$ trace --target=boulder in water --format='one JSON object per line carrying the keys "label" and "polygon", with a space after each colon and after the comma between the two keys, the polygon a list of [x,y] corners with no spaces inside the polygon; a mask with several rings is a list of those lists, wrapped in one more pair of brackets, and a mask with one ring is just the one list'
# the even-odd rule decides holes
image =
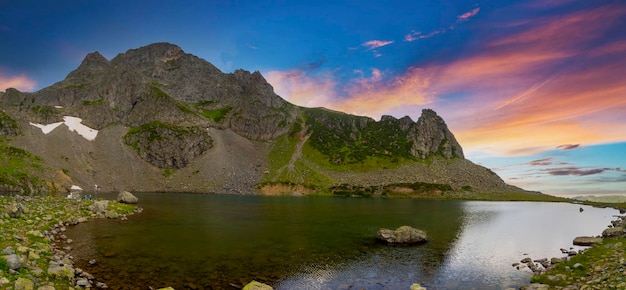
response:
{"label": "boulder in water", "polygon": [[602,242],[603,238],[599,237],[593,237],[583,236],[579,236],[574,239],[573,242],[574,245],[583,246],[589,246]]}
{"label": "boulder in water", "polygon": [[427,236],[425,232],[415,228],[408,226],[402,226],[394,230],[386,229],[384,228],[379,230],[377,234],[377,239],[381,240],[390,244],[411,244],[422,243],[427,241]]}
{"label": "boulder in water", "polygon": [[127,191],[121,191],[117,197],[117,201],[121,203],[131,204],[135,204],[138,202],[138,198],[131,193]]}

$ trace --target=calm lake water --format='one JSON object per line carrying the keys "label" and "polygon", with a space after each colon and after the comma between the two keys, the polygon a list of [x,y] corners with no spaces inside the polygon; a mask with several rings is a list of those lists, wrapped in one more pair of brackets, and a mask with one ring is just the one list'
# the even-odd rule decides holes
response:
{"label": "calm lake water", "polygon": [[[254,279],[271,285],[277,289],[407,289],[415,282],[430,289],[500,289],[526,285],[531,275],[529,270],[517,270],[510,265],[528,256],[537,259],[563,256],[559,249],[571,247],[574,236],[599,234],[619,211],[583,206],[584,212],[579,212],[580,205],[552,203],[452,201],[365,198],[301,197],[277,197],[177,194],[137,194],[144,211],[126,221],[112,220],[92,220],[69,229],[67,235],[74,240],[73,251],[77,266],[93,274],[112,289],[144,289],[171,286],[177,289],[237,289]],[[426,244],[408,247],[382,245],[374,239],[380,227],[395,228],[402,225],[410,225],[426,231],[430,240]],[[92,258],[98,261],[93,267],[87,263]]]}

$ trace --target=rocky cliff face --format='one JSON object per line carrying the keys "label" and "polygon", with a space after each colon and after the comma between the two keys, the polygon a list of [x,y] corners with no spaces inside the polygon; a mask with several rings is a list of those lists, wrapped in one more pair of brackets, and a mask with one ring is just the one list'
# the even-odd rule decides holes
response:
{"label": "rocky cliff face", "polygon": [[[204,192],[256,192],[262,182],[296,183],[321,189],[343,183],[363,184],[363,180],[347,173],[355,165],[381,161],[393,167],[412,162],[422,169],[402,169],[397,177],[369,178],[381,184],[427,180],[431,183],[441,179],[458,188],[465,183],[438,177],[445,173],[427,174],[423,160],[434,158],[464,160],[463,151],[441,117],[431,110],[424,110],[416,123],[408,117],[399,119],[384,115],[380,121],[320,108],[301,108],[287,102],[277,95],[259,72],[236,71],[229,74],[223,73],[207,61],[186,53],[178,46],[166,43],[156,43],[120,54],[109,61],[97,52],[88,54],[78,68],[67,75],[66,79],[34,93],[23,93],[11,88],[0,96],[0,135],[11,136],[11,144],[27,150],[41,157],[47,167],[46,174],[32,173],[51,180],[50,187],[59,190],[67,189],[73,182],[89,189],[96,184],[104,190],[189,191]],[[86,139],[65,130],[79,126],[68,121],[67,116],[82,118],[82,128],[97,138]],[[488,184],[505,184],[497,176]],[[338,168],[326,168],[326,162]],[[464,168],[472,162],[462,162]]]}

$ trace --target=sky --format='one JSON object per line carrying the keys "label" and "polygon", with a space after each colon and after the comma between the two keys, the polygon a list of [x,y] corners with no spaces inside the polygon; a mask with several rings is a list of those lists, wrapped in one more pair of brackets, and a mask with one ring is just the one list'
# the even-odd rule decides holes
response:
{"label": "sky", "polygon": [[128,50],[156,42],[168,42],[179,45],[184,51],[209,61],[227,74],[239,68],[261,72],[279,95],[294,104],[309,107],[323,107],[378,119],[383,115],[418,119],[423,108],[433,109],[443,118],[464,149],[465,157],[498,173],[507,183],[553,195],[595,195],[626,194],[626,1],[576,0],[380,1],[106,1],[81,0],[63,1],[0,0],[0,92],[11,86],[22,91],[36,91],[61,80],[78,66],[88,52],[98,51],[108,59]]}

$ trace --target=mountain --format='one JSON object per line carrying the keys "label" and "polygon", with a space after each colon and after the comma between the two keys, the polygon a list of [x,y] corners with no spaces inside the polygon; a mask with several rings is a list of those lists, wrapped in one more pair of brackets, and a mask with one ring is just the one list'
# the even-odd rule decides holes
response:
{"label": "mountain", "polygon": [[0,171],[0,189],[24,191],[67,191],[77,185],[86,190],[117,191],[121,190],[142,191],[199,192],[269,194],[305,194],[315,192],[354,195],[370,195],[471,194],[479,192],[525,192],[520,189],[506,184],[493,172],[464,158],[462,149],[442,118],[431,109],[424,109],[418,120],[383,116],[380,121],[321,108],[304,108],[289,103],[276,94],[260,73],[239,70],[227,75],[208,62],[185,52],[178,46],[167,43],[156,43],[119,54],[109,61],[97,52],[89,53],[77,69],[69,73],[65,79],[39,91],[30,93],[9,89],[0,94],[0,144],[15,154],[0,155],[11,170]]}

